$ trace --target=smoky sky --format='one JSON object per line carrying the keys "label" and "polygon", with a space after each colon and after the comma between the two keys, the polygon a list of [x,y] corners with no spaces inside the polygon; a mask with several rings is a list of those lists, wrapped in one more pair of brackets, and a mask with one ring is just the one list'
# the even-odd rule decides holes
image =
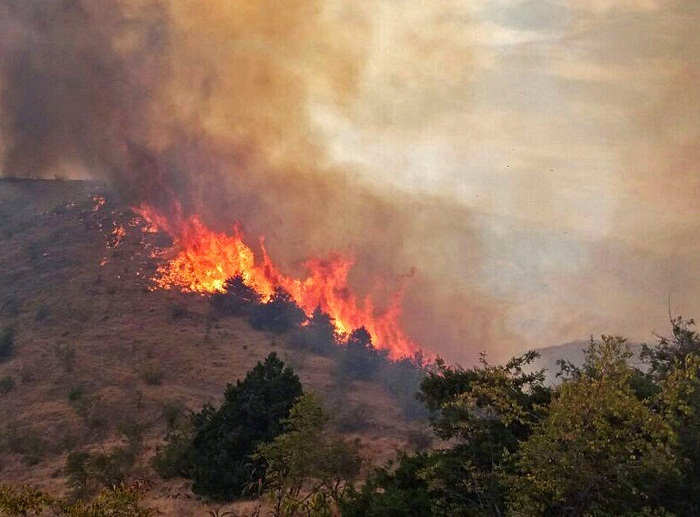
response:
{"label": "smoky sky", "polygon": [[3,0],[0,4],[0,172],[5,175],[36,177],[92,177],[107,181],[125,203],[168,206],[174,198],[218,229],[227,230],[238,220],[252,241],[264,234],[271,254],[287,272],[302,274],[304,259],[338,249],[357,257],[352,279],[357,291],[385,297],[407,278],[406,321],[409,332],[429,349],[467,363],[483,350],[497,357],[608,331],[641,340],[663,327],[670,294],[675,309],[691,316],[700,309],[698,178],[698,8],[693,1],[534,0],[374,1],[172,0]]}

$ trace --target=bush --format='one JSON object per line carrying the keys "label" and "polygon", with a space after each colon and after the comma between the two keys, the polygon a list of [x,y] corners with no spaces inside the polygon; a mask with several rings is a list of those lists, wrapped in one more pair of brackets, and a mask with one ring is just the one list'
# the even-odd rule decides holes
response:
{"label": "bush", "polygon": [[61,344],[55,346],[54,350],[54,354],[61,364],[66,372],[70,374],[73,370],[75,365],[76,351],[75,347],[72,345],[59,345]]}
{"label": "bush", "polygon": [[35,322],[39,322],[45,319],[49,316],[50,312],[48,305],[44,304],[42,304],[38,309],[35,316]]}
{"label": "bush", "polygon": [[18,316],[20,308],[20,304],[15,296],[11,296],[0,306],[2,313],[11,318],[14,318]]}
{"label": "bush", "polygon": [[352,380],[368,380],[374,377],[378,372],[380,368],[387,360],[386,352],[375,349],[372,344],[371,337],[365,328],[363,327],[352,332],[347,341],[344,351],[340,354],[338,364],[338,373],[341,377]]}
{"label": "bush", "polygon": [[156,452],[151,464],[158,475],[165,479],[169,479],[180,476],[185,477],[189,477],[189,470],[191,450],[194,431],[192,419],[189,419],[171,430],[165,437],[166,445],[157,447]]}
{"label": "bush", "polygon": [[278,333],[284,333],[302,323],[306,318],[305,314],[291,298],[289,294],[279,287],[268,302],[254,306],[250,311],[249,322],[254,329],[259,330],[263,330]]}
{"label": "bush", "polygon": [[160,365],[155,362],[149,362],[144,365],[141,371],[141,378],[146,384],[154,386],[162,384],[164,377],[164,373]]}
{"label": "bush", "polygon": [[193,437],[187,459],[189,463],[185,469],[194,482],[193,492],[217,500],[231,500],[241,498],[251,483],[264,478],[265,465],[250,458],[260,444],[270,441],[284,430],[282,420],[287,418],[295,401],[303,392],[299,378],[272,352],[263,363],[259,363],[246,375],[245,379],[227,387],[223,404],[217,409],[207,406],[192,418]]}
{"label": "bush", "polygon": [[353,433],[368,429],[372,424],[370,417],[370,410],[368,406],[364,404],[351,404],[345,403],[335,407],[332,413],[332,423],[336,430],[345,433]]}
{"label": "bush", "polygon": [[4,362],[10,359],[14,352],[15,344],[14,340],[15,334],[14,329],[9,327],[4,329],[0,334],[0,363]]}
{"label": "bush", "polygon": [[187,307],[183,303],[179,302],[174,302],[168,305],[168,313],[171,320],[176,321],[185,317],[188,313]]}
{"label": "bush", "polygon": [[16,422],[12,422],[5,427],[0,436],[0,444],[10,452],[21,455],[24,462],[28,465],[33,466],[39,463],[43,458],[47,449],[47,445],[37,432],[33,428],[25,426],[21,426]]}
{"label": "bush", "polygon": [[216,311],[223,315],[229,315],[242,314],[254,306],[260,303],[260,296],[251,288],[246,285],[240,275],[228,280],[224,286],[225,292],[221,293],[216,293],[211,296],[210,302]]}
{"label": "bush", "polygon": [[332,319],[318,307],[317,307],[306,325],[293,329],[290,339],[291,344],[296,347],[305,350],[324,356],[332,356],[338,352],[338,345]]}
{"label": "bush", "polygon": [[0,379],[0,394],[6,394],[10,392],[14,389],[16,382],[11,376],[7,376]]}
{"label": "bush", "polygon": [[119,431],[126,441],[126,445],[114,447],[107,453],[97,452],[91,453],[84,451],[71,452],[67,458],[64,473],[68,479],[68,483],[72,490],[72,498],[77,499],[84,499],[94,493],[101,487],[112,487],[119,486],[127,479],[142,448],[143,426],[134,422],[128,422],[120,427]]}
{"label": "bush", "polygon": [[185,406],[179,401],[175,401],[164,404],[161,413],[162,417],[166,424],[168,431],[171,431],[176,428],[186,411]]}
{"label": "bush", "polygon": [[426,375],[421,356],[412,359],[406,358],[395,362],[385,361],[381,368],[378,378],[382,384],[395,399],[405,418],[409,420],[423,420],[428,418],[428,412],[423,404],[418,400],[417,395],[420,385]]}
{"label": "bush", "polygon": [[110,515],[110,516],[133,517],[151,517],[160,513],[155,510],[141,506],[141,496],[138,485],[128,486],[122,485],[103,490],[95,499],[89,502],[81,500],[73,502],[55,498],[28,486],[13,487],[8,485],[0,485],[0,512],[4,515],[63,515],[93,517]]}
{"label": "bush", "polygon": [[108,422],[107,409],[98,396],[87,394],[84,386],[77,386],[70,389],[68,395],[68,399],[70,404],[82,420],[85,426],[90,434],[95,433],[105,428]]}

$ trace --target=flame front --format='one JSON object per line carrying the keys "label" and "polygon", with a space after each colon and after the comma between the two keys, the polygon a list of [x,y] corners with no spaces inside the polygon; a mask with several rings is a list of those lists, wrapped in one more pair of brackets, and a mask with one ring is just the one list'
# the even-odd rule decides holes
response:
{"label": "flame front", "polygon": [[173,239],[175,256],[159,266],[154,282],[155,286],[164,289],[180,289],[187,292],[205,293],[224,292],[226,280],[239,275],[245,284],[257,292],[264,301],[268,301],[278,287],[284,289],[309,317],[318,306],[332,318],[337,332],[342,336],[362,327],[368,331],[376,348],[387,350],[392,359],[414,356],[420,349],[406,334],[400,324],[402,289],[395,293],[388,307],[382,313],[375,313],[374,303],[369,296],[360,303],[348,284],[348,274],[355,261],[339,254],[332,254],[326,259],[312,258],[304,264],[310,274],[307,278],[299,279],[284,275],[271,260],[262,242],[262,261],[257,264],[254,252],[245,242],[240,228],[235,227],[232,235],[212,231],[196,215],[185,219],[178,208],[174,217],[168,218],[150,207],[143,206],[137,210],[148,223],[168,233]]}

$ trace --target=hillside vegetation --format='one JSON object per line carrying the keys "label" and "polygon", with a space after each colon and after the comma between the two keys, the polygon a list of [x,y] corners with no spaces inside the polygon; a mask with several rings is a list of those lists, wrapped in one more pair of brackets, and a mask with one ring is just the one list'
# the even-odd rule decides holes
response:
{"label": "hillside vegetation", "polygon": [[[392,390],[374,377],[341,380],[337,375],[337,358],[289,343],[292,334],[253,329],[245,315],[225,314],[208,297],[163,291],[150,291],[148,278],[155,272],[156,262],[150,255],[155,244],[163,245],[162,236],[144,233],[132,225],[134,213],[114,202],[101,185],[89,182],[39,181],[0,179],[0,480],[17,484],[27,483],[54,494],[70,494],[71,486],[64,467],[71,452],[108,454],[138,442],[138,452],[129,468],[129,479],[146,480],[147,499],[169,515],[201,515],[201,502],[192,495],[189,482],[179,479],[163,481],[149,465],[156,448],[175,424],[187,418],[187,410],[200,411],[204,404],[220,404],[228,383],[234,383],[273,350],[296,371],[306,390],[318,393],[333,416],[333,426],[349,437],[361,439],[367,464],[381,464],[398,450],[425,436],[424,426],[403,417],[412,400],[411,389],[408,402],[397,399],[400,386]],[[118,226],[127,230],[124,237],[112,234]]]}
{"label": "hillside vegetation", "polygon": [[694,516],[700,514],[700,339],[693,320],[673,317],[669,335],[659,337],[655,346],[631,345],[621,336],[604,336],[585,345],[579,363],[557,360],[554,383],[537,364],[538,354],[530,351],[501,365],[486,360],[467,368],[437,360],[426,364],[420,355],[395,362],[373,347],[370,334],[362,327],[341,338],[334,333],[331,319],[319,309],[307,316],[280,288],[264,302],[237,276],[226,281],[223,292],[205,297],[148,289],[157,263],[151,251],[168,245],[163,236],[146,230],[128,209],[114,205],[95,183],[0,182],[2,282],[0,333],[0,515],[145,516],[157,515],[268,516],[483,516],[502,517]]}

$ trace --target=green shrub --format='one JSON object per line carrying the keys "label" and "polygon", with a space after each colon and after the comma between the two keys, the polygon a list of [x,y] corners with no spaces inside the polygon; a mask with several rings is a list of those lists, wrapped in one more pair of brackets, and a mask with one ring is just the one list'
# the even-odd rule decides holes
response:
{"label": "green shrub", "polygon": [[307,324],[294,329],[291,333],[290,337],[290,341],[292,345],[298,348],[312,352],[319,355],[328,356],[332,356],[339,353],[339,348],[336,338],[334,326],[331,318],[318,307],[309,319]]}
{"label": "green shrub", "polygon": [[85,390],[84,386],[80,385],[71,387],[68,393],[67,397],[69,402],[73,405],[82,399],[85,394]]}
{"label": "green shrub", "polygon": [[18,486],[0,485],[0,515],[52,515],[92,517],[104,516],[137,517],[151,517],[156,515],[160,512],[141,505],[141,496],[139,485],[127,486],[123,484],[103,490],[91,501],[78,500],[73,502],[53,497],[31,487],[27,486]]}
{"label": "green shrub", "polygon": [[164,373],[162,369],[158,363],[152,361],[145,364],[141,371],[141,378],[146,384],[154,386],[162,384],[164,377]]}
{"label": "green shrub", "polygon": [[296,400],[303,392],[299,378],[272,352],[263,363],[259,363],[246,375],[245,379],[227,387],[223,404],[217,409],[207,405],[200,413],[194,415],[192,421],[194,431],[188,458],[187,473],[194,480],[193,489],[195,493],[217,500],[230,500],[242,497],[251,484],[264,478],[265,464],[250,459],[260,443],[268,442],[284,430],[283,419],[287,418]]}
{"label": "green shrub", "polygon": [[15,296],[11,296],[1,305],[2,313],[11,318],[14,318],[18,316],[20,308],[20,304],[18,300]]}
{"label": "green shrub", "polygon": [[84,499],[95,493],[101,487],[115,487],[125,482],[132,470],[135,462],[142,449],[144,426],[134,422],[128,422],[118,428],[126,441],[126,445],[113,447],[109,452],[94,452],[78,451],[72,452],[68,455],[64,471],[74,499]]}
{"label": "green shrub", "polygon": [[72,345],[59,345],[54,346],[54,354],[61,364],[66,372],[69,373],[73,371],[75,365],[76,351],[75,347]]}
{"label": "green shrub", "polygon": [[0,363],[9,360],[12,356],[14,352],[15,344],[14,340],[15,332],[13,328],[9,327],[4,329],[0,333]]}
{"label": "green shrub", "polygon": [[349,404],[346,400],[344,403],[336,405],[332,414],[332,423],[335,429],[344,433],[352,433],[367,429],[371,426],[370,415],[370,411],[368,406],[364,404]]}
{"label": "green shrub", "polygon": [[35,315],[35,322],[39,322],[45,319],[49,316],[50,312],[49,306],[45,304],[42,304],[38,309]]}
{"label": "green shrub", "polygon": [[168,313],[171,320],[175,321],[184,318],[188,313],[187,307],[183,303],[179,302],[172,302],[168,307]]}
{"label": "green shrub", "polygon": [[166,424],[168,431],[173,430],[180,422],[186,410],[185,406],[179,401],[175,401],[164,404],[161,414]]}
{"label": "green shrub", "polygon": [[191,419],[177,426],[168,433],[165,438],[166,445],[156,447],[156,453],[151,463],[155,471],[164,479],[169,479],[180,476],[189,477],[189,473],[190,457],[194,430]]}
{"label": "green shrub", "polygon": [[0,394],[6,394],[10,392],[14,389],[15,385],[15,380],[10,376],[4,376],[0,381]]}
{"label": "green shrub", "polygon": [[47,445],[38,433],[32,427],[21,425],[17,422],[11,422],[5,427],[0,435],[0,444],[10,452],[21,455],[24,462],[29,466],[33,466],[39,463],[43,458],[47,449]]}
{"label": "green shrub", "polygon": [[68,398],[69,402],[83,422],[89,433],[92,434],[104,429],[108,423],[108,410],[99,397],[94,395],[87,394],[85,387],[82,386],[72,387],[68,394]]}

